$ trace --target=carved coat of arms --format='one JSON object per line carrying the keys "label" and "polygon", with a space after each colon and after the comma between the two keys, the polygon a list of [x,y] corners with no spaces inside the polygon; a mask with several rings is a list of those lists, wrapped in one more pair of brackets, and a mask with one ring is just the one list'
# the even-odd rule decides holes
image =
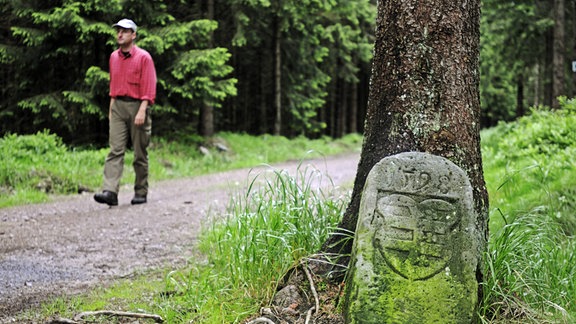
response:
{"label": "carved coat of arms", "polygon": [[443,199],[423,197],[413,195],[389,194],[379,199],[376,208],[376,216],[381,224],[380,228],[375,232],[373,241],[381,256],[393,271],[405,278],[413,280],[425,280],[446,269],[446,265],[451,257],[452,248],[446,245],[452,241],[450,237],[452,232],[459,220],[457,209],[453,203]]}

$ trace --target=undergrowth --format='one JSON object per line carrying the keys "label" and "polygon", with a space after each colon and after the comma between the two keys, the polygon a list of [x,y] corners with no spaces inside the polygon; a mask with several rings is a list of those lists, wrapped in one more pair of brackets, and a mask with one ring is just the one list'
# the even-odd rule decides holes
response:
{"label": "undergrowth", "polygon": [[576,243],[574,239],[576,232],[576,166],[573,158],[576,153],[576,101],[561,98],[562,109],[554,111],[546,109],[533,109],[530,114],[513,123],[503,124],[483,132],[483,143],[482,147],[485,175],[491,203],[489,250],[486,257],[486,277],[483,284],[484,300],[481,311],[485,323],[573,323],[576,319]]}
{"label": "undergrowth", "polygon": [[[485,130],[481,134],[485,177],[490,198],[490,238],[485,260],[485,279],[482,285],[484,296],[479,312],[482,323],[576,323],[576,212],[576,171],[574,158],[576,151],[576,101],[562,99],[562,110],[535,109],[517,121]],[[224,217],[215,218],[205,225],[199,247],[201,254],[187,268],[166,272],[164,279],[141,281],[152,293],[139,292],[125,298],[124,291],[134,291],[134,281],[125,282],[107,291],[107,295],[95,295],[90,303],[85,299],[64,306],[62,302],[52,307],[51,312],[69,313],[76,309],[87,309],[108,306],[145,308],[163,316],[168,323],[239,323],[269,302],[279,280],[287,270],[302,258],[314,252],[338,222],[348,198],[335,192],[319,192],[313,184],[317,175],[314,170],[304,170],[294,179],[275,169],[248,182],[248,191],[234,197]],[[166,176],[174,176],[183,169],[183,174],[192,173],[193,165],[183,161],[187,145],[159,142],[170,158],[165,163],[174,165],[164,169]],[[217,167],[238,166],[241,159],[273,159],[274,149],[249,153],[238,150],[236,154],[201,156]],[[224,135],[230,144],[236,142],[233,135]],[[276,139],[265,137],[259,145]],[[247,144],[241,144],[242,149],[249,149]],[[274,146],[284,145],[275,141]]]}
{"label": "undergrowth", "polygon": [[[109,149],[79,148],[67,147],[59,137],[46,131],[31,135],[21,135],[9,134],[0,139],[0,208],[25,204],[45,202],[58,195],[67,195],[99,191],[101,187],[104,162]],[[290,139],[280,136],[253,136],[225,132],[207,140],[194,136],[182,134],[177,142],[162,138],[153,138],[149,151],[150,181],[155,181],[187,177],[268,163],[299,159],[305,156],[312,158],[359,150],[361,135],[352,134],[340,139],[334,140],[326,138],[311,140],[301,137]],[[125,165],[121,185],[132,186],[134,181],[133,154],[129,149],[125,156]]]}
{"label": "undergrowth", "polygon": [[259,307],[269,302],[276,290],[278,282],[291,267],[318,250],[339,221],[349,198],[332,186],[329,179],[319,171],[301,166],[294,177],[281,170],[272,170],[257,175],[249,182],[247,193],[239,193],[231,200],[225,216],[216,218],[207,223],[200,240],[199,249],[206,258],[205,262],[186,271],[175,271],[168,275],[168,289],[177,291],[179,299],[196,311],[172,319],[176,322],[191,320],[203,323],[237,323],[244,318],[257,312]]}

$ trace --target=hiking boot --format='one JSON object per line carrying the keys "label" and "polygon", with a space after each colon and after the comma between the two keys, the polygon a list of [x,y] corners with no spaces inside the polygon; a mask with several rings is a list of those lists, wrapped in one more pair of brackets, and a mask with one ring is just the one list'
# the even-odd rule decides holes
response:
{"label": "hiking boot", "polygon": [[93,196],[96,202],[106,204],[110,206],[117,206],[118,204],[117,194],[113,192],[105,190],[101,193],[97,193]]}
{"label": "hiking boot", "polygon": [[131,201],[131,204],[134,205],[139,204],[143,204],[147,202],[147,198],[146,195],[135,195]]}

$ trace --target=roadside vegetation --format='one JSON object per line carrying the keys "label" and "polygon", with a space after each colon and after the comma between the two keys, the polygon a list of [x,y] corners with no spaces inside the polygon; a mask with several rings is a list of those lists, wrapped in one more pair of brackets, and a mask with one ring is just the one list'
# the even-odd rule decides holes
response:
{"label": "roadside vegetation", "polygon": [[[338,222],[350,197],[339,188],[322,192],[312,189],[311,182],[318,174],[310,170],[301,170],[295,178],[279,172],[270,175],[264,187],[239,194],[231,200],[225,215],[204,228],[198,247],[199,258],[184,269],[159,271],[143,274],[134,280],[120,281],[115,286],[98,289],[84,296],[56,300],[46,304],[39,310],[21,315],[28,318],[71,317],[84,311],[105,309],[146,312],[160,315],[169,323],[240,323],[268,303],[279,281],[287,270],[313,254]],[[484,323],[573,323],[576,319],[576,165],[576,101],[563,99],[561,110],[533,109],[527,117],[482,131],[482,145],[485,175],[491,203],[490,218],[490,241],[485,266],[484,300],[479,312]],[[348,137],[341,141],[297,139],[293,141],[272,137],[253,138],[245,135],[221,134],[220,138],[230,147],[230,151],[206,156],[196,153],[198,142],[184,143],[161,142],[156,144],[153,158],[161,178],[180,177],[261,163],[263,159],[270,163],[304,156],[311,149],[327,155],[359,148],[359,137]],[[11,160],[37,166],[32,170],[8,173],[2,163],[3,187],[11,186],[10,192],[27,191],[34,192],[37,181],[32,175],[47,174],[58,180],[67,168],[85,176],[77,176],[86,187],[98,187],[105,150],[70,152],[52,135],[42,133],[27,139],[40,141],[63,150],[56,161],[34,164],[49,160],[48,150],[39,146],[22,146],[18,149],[10,147],[12,154],[21,154]],[[50,197],[36,193],[21,196],[14,204],[36,196],[39,202]],[[15,178],[34,178],[26,185],[5,184]],[[5,141],[18,141],[18,137],[7,137],[0,142],[0,150],[5,158]],[[96,321],[110,322],[116,319],[92,318]],[[6,179],[8,174],[20,174]],[[89,177],[97,177],[93,184]]]}
{"label": "roadside vegetation", "polygon": [[[359,149],[362,137],[356,133],[337,140],[326,138],[311,140],[301,137],[290,139],[280,136],[263,135],[259,136],[250,136],[245,134],[221,133],[206,142],[200,136],[181,134],[173,135],[178,141],[161,138],[154,138],[149,151],[151,181],[174,179],[193,176],[258,165],[265,163],[269,164],[289,160],[298,160],[304,157],[315,157],[332,155]],[[109,148],[68,148],[58,136],[45,131],[32,135],[7,135],[0,139],[0,208],[16,205],[45,202],[57,195],[68,195],[88,191],[99,191],[101,186],[104,162]],[[134,183],[134,173],[132,168],[133,154],[128,151],[125,157],[125,167],[121,185]]]}
{"label": "roadside vegetation", "polygon": [[490,243],[487,261],[487,278],[484,286],[485,300],[481,311],[486,322],[545,323],[575,323],[576,316],[576,159],[576,100],[561,98],[561,110],[537,109],[513,123],[502,124],[482,132],[482,145],[485,175],[491,203]]}

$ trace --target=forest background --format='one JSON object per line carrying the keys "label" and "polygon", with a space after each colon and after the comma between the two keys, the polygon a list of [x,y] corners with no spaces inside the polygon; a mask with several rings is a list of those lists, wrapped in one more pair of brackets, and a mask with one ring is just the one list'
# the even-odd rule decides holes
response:
{"label": "forest background", "polygon": [[[9,134],[29,134],[48,129],[73,146],[105,146],[107,142],[108,76],[108,56],[116,48],[113,24],[124,16],[132,19],[139,25],[137,44],[151,53],[155,61],[158,77],[158,99],[153,108],[154,134],[168,139],[186,135],[210,136],[221,131],[317,138],[324,136],[337,138],[349,133],[362,132],[367,102],[376,12],[374,0],[345,0],[229,0],[163,1],[159,0],[71,1],[0,0],[1,15],[0,20],[0,137]],[[481,80],[482,126],[486,127],[521,117],[532,106],[558,107],[558,96],[572,97],[576,88],[576,74],[571,71],[571,59],[576,57],[576,5],[574,1],[556,0],[517,1],[503,0],[485,0],[482,4],[481,55]]]}
{"label": "forest background", "polygon": [[[324,151],[332,139],[351,133],[362,133],[368,94],[376,11],[375,1],[361,0],[226,0],[168,1],[154,0],[68,1],[0,0],[0,92],[0,149],[5,147],[0,174],[11,180],[24,173],[26,179],[38,176],[39,160],[62,172],[78,176],[62,167],[70,152],[83,166],[100,172],[106,149],[94,150],[98,158],[82,158],[83,148],[106,147],[108,132],[108,56],[116,48],[114,23],[127,16],[139,25],[137,43],[153,55],[159,78],[157,104],[153,106],[154,136],[167,152],[190,152],[191,144],[217,133],[230,141],[263,151],[262,146],[244,141],[243,135],[283,135],[258,138],[269,141],[297,137],[319,138]],[[574,264],[574,206],[573,163],[575,101],[564,99],[575,95],[576,77],[570,66],[576,55],[576,2],[561,0],[506,1],[487,0],[482,2],[480,89],[482,114],[484,171],[497,215],[491,219],[491,243],[486,268],[490,269],[481,313],[485,320],[519,318],[521,322],[573,323],[576,286]],[[238,316],[214,311],[210,305],[222,306],[222,301],[199,301],[190,293],[186,302],[207,306],[202,316]],[[15,172],[13,161],[30,157],[34,171]],[[201,169],[190,155],[185,155],[187,176]],[[259,287],[279,273],[260,268],[271,276],[246,275],[263,280],[253,285]],[[162,299],[157,311],[178,312],[179,307],[167,307]],[[270,289],[252,298],[259,301],[268,300]],[[246,311],[246,305],[260,305],[252,300],[235,308]],[[189,287],[197,287],[202,278],[190,280]],[[88,173],[87,179],[99,182],[100,178]],[[179,319],[199,314],[175,314]],[[300,146],[291,142],[288,146],[291,151]],[[222,277],[228,278],[227,268],[223,266]],[[18,201],[32,201],[28,195]],[[34,138],[16,135],[37,134]],[[226,298],[233,303],[242,298]],[[226,291],[245,291],[226,287]],[[239,265],[250,264],[239,259]],[[85,165],[88,160],[98,165]]]}

